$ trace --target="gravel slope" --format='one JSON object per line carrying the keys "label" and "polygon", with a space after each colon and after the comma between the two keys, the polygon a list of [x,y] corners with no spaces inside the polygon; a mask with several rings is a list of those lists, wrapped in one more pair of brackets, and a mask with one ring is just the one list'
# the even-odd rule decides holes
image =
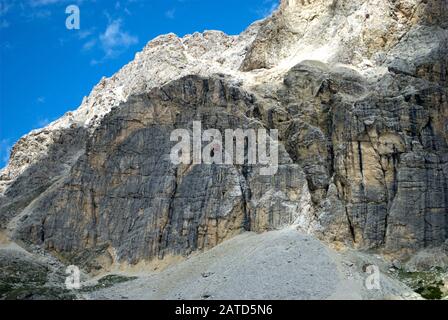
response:
{"label": "gravel slope", "polygon": [[89,299],[292,299],[381,299],[418,298],[418,296],[405,286],[383,274],[381,278],[381,290],[367,290],[364,285],[367,275],[361,271],[364,264],[379,264],[380,270],[386,268],[383,262],[370,255],[349,251],[337,253],[312,237],[301,234],[293,228],[261,234],[246,233],[227,241],[207,252],[195,255],[158,273],[140,274],[138,279],[94,292],[85,297]]}

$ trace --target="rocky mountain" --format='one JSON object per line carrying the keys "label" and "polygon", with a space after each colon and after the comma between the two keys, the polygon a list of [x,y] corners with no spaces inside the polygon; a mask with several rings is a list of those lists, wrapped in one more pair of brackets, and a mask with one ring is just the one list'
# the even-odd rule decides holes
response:
{"label": "rocky mountain", "polygon": [[[209,249],[246,231],[265,232],[293,225],[334,246],[376,251],[387,256],[407,260],[423,250],[435,250],[447,259],[448,216],[448,1],[441,0],[283,0],[278,10],[266,19],[256,22],[240,35],[232,37],[217,31],[197,33],[180,38],[173,34],[161,36],[149,42],[135,59],[110,78],[104,78],[83,101],[80,107],[42,129],[33,131],[19,140],[13,148],[8,166],[0,172],[0,234],[26,248],[38,247],[66,262],[76,264],[92,272],[105,271],[117,265],[129,265],[187,255],[199,250]],[[279,131],[279,170],[274,176],[260,176],[260,166],[242,165],[175,165],[170,160],[170,134],[174,129],[191,128],[193,121],[201,121],[203,129],[267,128]]]}

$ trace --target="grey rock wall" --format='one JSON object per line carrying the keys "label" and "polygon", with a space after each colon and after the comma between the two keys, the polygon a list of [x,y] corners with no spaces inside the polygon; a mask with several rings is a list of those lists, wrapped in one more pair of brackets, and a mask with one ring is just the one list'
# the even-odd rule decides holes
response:
{"label": "grey rock wall", "polygon": [[[447,90],[448,58],[447,1],[317,1],[283,1],[280,8],[273,16],[252,25],[242,35],[233,37],[214,31],[179,38],[172,34],[152,40],[133,61],[110,79],[103,79],[77,111],[68,114],[45,129],[34,131],[20,140],[14,147],[8,167],[0,172],[0,229],[24,245],[37,244],[62,258],[96,271],[116,263],[135,263],[191,253],[196,250],[208,249],[244,231],[264,232],[293,224],[332,243],[370,249],[405,258],[424,248],[440,247],[448,240],[448,107]],[[265,128],[279,130],[279,171],[273,176],[260,175],[260,166],[240,165],[174,165],[169,158],[171,148],[170,133],[176,129],[191,129],[193,121],[201,121],[203,129]]]}

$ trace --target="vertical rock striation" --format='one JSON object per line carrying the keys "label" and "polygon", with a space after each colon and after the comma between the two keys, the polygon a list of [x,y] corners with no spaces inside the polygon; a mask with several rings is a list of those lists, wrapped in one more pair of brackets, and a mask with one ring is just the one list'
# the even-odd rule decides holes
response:
{"label": "vertical rock striation", "polygon": [[[179,38],[172,34],[155,38],[126,66],[110,79],[103,79],[75,112],[69,113],[49,126],[23,137],[14,147],[9,164],[0,174],[0,229],[7,229],[10,236],[25,243],[33,243],[90,269],[100,269],[115,263],[133,263],[210,248],[244,231],[262,232],[293,224],[326,240],[407,257],[423,248],[441,246],[448,239],[448,57],[448,5],[446,0],[305,1],[285,0],[272,16],[255,23],[239,36],[228,36],[215,30]],[[170,133],[176,129],[191,129],[193,121],[201,121],[203,129],[278,129],[280,142],[278,174],[271,176],[259,175],[260,166],[238,165],[173,165],[169,158],[171,148]]]}

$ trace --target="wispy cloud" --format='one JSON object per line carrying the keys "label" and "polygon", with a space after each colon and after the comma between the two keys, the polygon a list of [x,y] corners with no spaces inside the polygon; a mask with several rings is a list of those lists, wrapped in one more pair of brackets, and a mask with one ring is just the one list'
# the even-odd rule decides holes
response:
{"label": "wispy cloud", "polygon": [[256,9],[257,16],[258,14],[260,18],[264,18],[271,15],[278,7],[279,5],[279,0],[263,0],[262,3],[259,8]]}
{"label": "wispy cloud", "polygon": [[72,4],[80,4],[84,1],[82,0],[29,0],[27,1],[31,7],[40,7],[52,5]]}
{"label": "wispy cloud", "polygon": [[79,30],[78,33],[78,38],[82,40],[82,39],[86,39],[87,38],[93,34],[93,30]]}
{"label": "wispy cloud", "polygon": [[13,146],[13,144],[11,141],[11,139],[3,139],[1,140],[0,141],[0,168],[3,168],[8,163],[10,155],[11,150]]}
{"label": "wispy cloud", "polygon": [[131,46],[138,43],[138,37],[132,35],[127,32],[122,30],[122,23],[121,19],[116,19],[118,20],[111,21],[104,32],[99,37],[102,49],[103,49],[107,58],[112,58],[117,56],[127,49]]}
{"label": "wispy cloud", "polygon": [[6,20],[0,20],[0,29],[8,28],[10,25],[10,23]]}
{"label": "wispy cloud", "polygon": [[49,5],[54,4],[59,4],[67,1],[65,0],[30,0],[30,2],[29,2],[32,7],[36,7]]}
{"label": "wispy cloud", "polygon": [[9,12],[13,9],[19,9],[23,11],[30,10],[28,9],[32,8],[36,9],[46,7],[46,8],[57,7],[63,5],[74,4],[81,5],[85,0],[0,0],[0,16],[4,15]]}
{"label": "wispy cloud", "polygon": [[43,118],[45,119],[39,119],[37,123],[37,127],[39,128],[43,128],[47,126],[51,121],[47,118]]}
{"label": "wispy cloud", "polygon": [[88,51],[92,49],[96,46],[97,42],[97,38],[96,40],[95,38],[90,40],[85,43],[84,42],[83,49],[84,51]]}
{"label": "wispy cloud", "polygon": [[11,50],[15,47],[9,42],[7,41],[0,44],[0,49],[3,50]]}
{"label": "wispy cloud", "polygon": [[128,15],[131,15],[131,12],[127,6],[133,3],[137,2],[139,1],[130,0],[126,0],[126,1],[119,2],[121,1],[116,1],[114,6],[115,10],[119,11],[123,11],[124,12]]}
{"label": "wispy cloud", "polygon": [[2,16],[6,14],[10,10],[13,5],[14,4],[10,1],[6,0],[0,0],[0,16]]}
{"label": "wispy cloud", "polygon": [[27,11],[22,15],[25,17],[29,20],[40,19],[48,18],[52,16],[52,11],[48,9],[37,9],[39,10]]}
{"label": "wispy cloud", "polygon": [[[40,19],[47,18],[51,16],[55,13],[54,10],[60,10],[62,6],[73,4],[81,5],[85,0],[0,0],[0,17],[7,17],[10,13],[15,14],[13,13],[20,14],[18,15],[26,20],[24,21],[31,21],[35,19]],[[0,22],[3,27],[11,25],[11,19],[6,20],[2,18]],[[13,18],[17,20],[17,17]]]}
{"label": "wispy cloud", "polygon": [[45,103],[46,100],[45,97],[41,96],[36,99],[37,103],[41,104]]}
{"label": "wispy cloud", "polygon": [[176,9],[174,8],[171,9],[166,11],[165,13],[165,17],[167,17],[169,19],[174,19],[175,17],[175,15]]}
{"label": "wispy cloud", "polygon": [[10,22],[7,20],[3,18],[9,11],[13,5],[12,2],[5,0],[0,0],[0,29],[4,29],[9,27],[10,26]]}
{"label": "wispy cloud", "polygon": [[112,59],[117,57],[124,52],[130,47],[138,43],[138,37],[131,34],[123,29],[122,23],[122,19],[118,19],[112,20],[108,15],[109,22],[104,31],[95,37],[89,37],[82,47],[84,51],[89,51],[95,48],[99,48],[104,54],[101,59],[91,59],[91,65],[95,65],[103,63],[106,59]]}

